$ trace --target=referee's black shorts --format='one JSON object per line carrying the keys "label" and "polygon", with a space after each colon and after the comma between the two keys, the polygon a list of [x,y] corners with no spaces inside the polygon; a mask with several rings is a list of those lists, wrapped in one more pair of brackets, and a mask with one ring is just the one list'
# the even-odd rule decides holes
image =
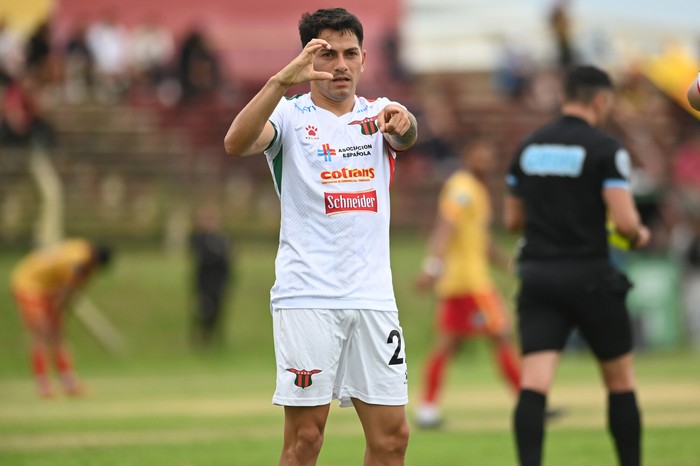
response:
{"label": "referee's black shorts", "polygon": [[625,275],[613,268],[606,259],[574,261],[527,261],[520,264],[521,285],[517,300],[518,325],[522,354],[546,350],[562,350],[572,330],[577,327],[599,361],[604,361],[616,358],[632,350],[632,333],[629,315],[625,302],[631,284]]}

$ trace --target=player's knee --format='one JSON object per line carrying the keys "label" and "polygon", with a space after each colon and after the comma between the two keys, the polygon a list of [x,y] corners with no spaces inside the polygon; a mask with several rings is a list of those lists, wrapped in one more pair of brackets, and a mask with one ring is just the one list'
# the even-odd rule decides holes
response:
{"label": "player's knee", "polygon": [[552,379],[547,377],[539,377],[529,374],[523,373],[521,375],[520,386],[521,390],[525,389],[529,390],[546,395],[548,394],[551,388],[552,384]]}
{"label": "player's knee", "polygon": [[608,391],[613,393],[620,392],[624,392],[634,390],[636,384],[631,355],[627,354],[619,358],[608,361],[601,364],[604,383]]}
{"label": "player's knee", "polygon": [[293,453],[296,458],[311,458],[317,456],[320,452],[323,442],[323,433],[315,427],[304,427],[306,428],[301,428],[297,431],[292,445]]}
{"label": "player's knee", "polygon": [[368,446],[376,455],[384,457],[402,458],[405,457],[408,445],[410,433],[410,429],[407,422],[401,422],[396,428],[382,436],[368,440]]}

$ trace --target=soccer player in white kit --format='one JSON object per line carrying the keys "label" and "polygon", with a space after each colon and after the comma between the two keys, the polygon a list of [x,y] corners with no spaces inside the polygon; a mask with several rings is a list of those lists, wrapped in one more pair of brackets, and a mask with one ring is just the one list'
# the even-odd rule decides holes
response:
{"label": "soccer player in white kit", "polygon": [[[416,119],[404,106],[384,98],[372,100],[354,95],[366,61],[362,25],[356,17],[340,7],[303,14],[298,28],[304,50],[265,84],[233,121],[224,140],[227,153],[238,157],[265,152],[281,204],[280,240],[276,263],[276,280],[270,294],[278,380],[272,403],[285,406],[284,443],[279,465],[314,465],[319,455],[331,400],[339,399],[342,406],[355,406],[366,436],[365,465],[403,465],[409,432],[404,406],[407,402],[407,379],[404,342],[393,291],[389,254],[389,194],[396,154],[414,145],[417,135]],[[311,93],[285,98],[285,94],[292,85],[309,82]]]}

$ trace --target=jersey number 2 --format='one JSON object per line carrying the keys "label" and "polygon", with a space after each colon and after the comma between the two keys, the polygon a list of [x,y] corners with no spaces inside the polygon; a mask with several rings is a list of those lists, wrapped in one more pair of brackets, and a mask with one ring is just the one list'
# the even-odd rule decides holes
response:
{"label": "jersey number 2", "polygon": [[397,340],[397,346],[392,357],[387,365],[399,365],[404,363],[404,359],[399,356],[401,349],[401,336],[398,330],[394,329],[390,333],[387,340],[387,343],[393,343],[395,336]]}

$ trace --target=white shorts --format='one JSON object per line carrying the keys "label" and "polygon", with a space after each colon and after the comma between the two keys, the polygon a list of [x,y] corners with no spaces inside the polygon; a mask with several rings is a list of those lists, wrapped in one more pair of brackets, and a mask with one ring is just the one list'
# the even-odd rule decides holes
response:
{"label": "white shorts", "polygon": [[407,382],[407,371],[403,333],[398,321],[398,312],[363,310],[293,309],[273,309],[272,313],[277,373],[276,390],[272,400],[274,404],[289,406],[315,406],[328,404],[334,399],[340,400],[340,407],[352,406],[352,397],[369,404],[397,406],[408,403]]}

